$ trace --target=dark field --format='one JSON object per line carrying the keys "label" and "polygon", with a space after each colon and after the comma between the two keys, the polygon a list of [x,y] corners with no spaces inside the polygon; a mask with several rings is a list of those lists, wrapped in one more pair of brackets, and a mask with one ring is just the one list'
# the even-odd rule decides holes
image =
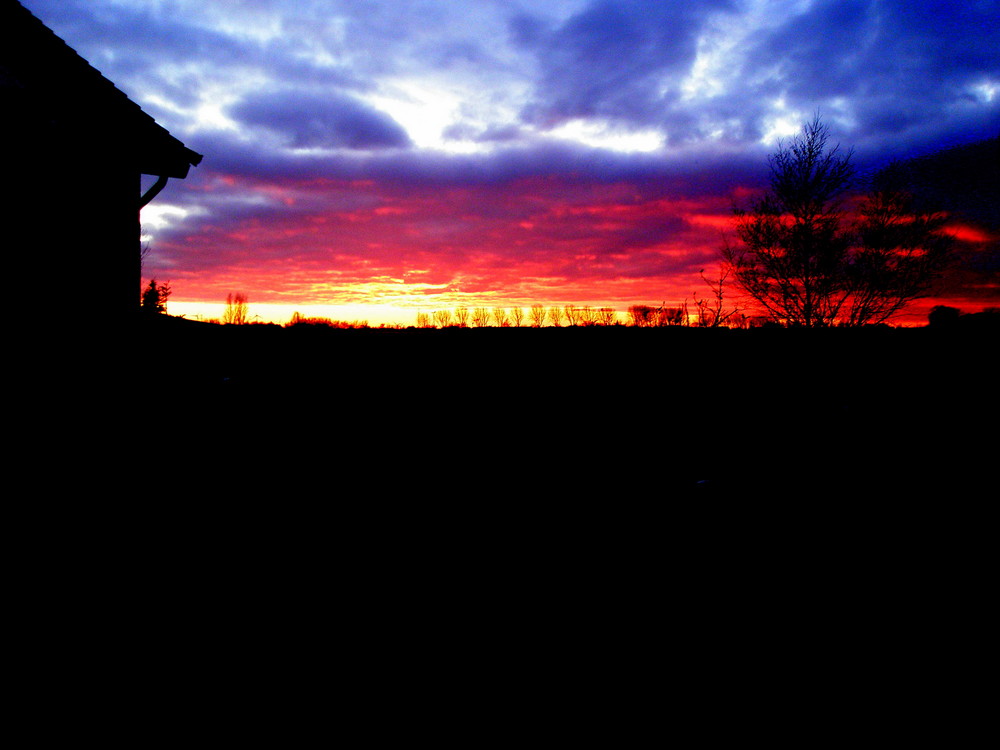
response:
{"label": "dark field", "polygon": [[945,657],[970,664],[964,634],[981,627],[996,494],[996,400],[991,338],[984,333],[911,329],[844,331],[633,329],[348,330],[223,327],[161,319],[93,346],[54,372],[55,417],[27,441],[36,526],[33,550],[72,550],[56,562],[59,580],[74,580],[81,613],[101,585],[141,623],[162,623],[166,658],[177,663],[204,653],[237,670],[256,669],[257,634],[278,624],[310,639],[282,638],[281,648],[310,666],[318,629],[328,636],[347,623],[346,650],[372,643],[357,658],[395,666],[438,655],[427,643],[479,654],[487,641],[503,661],[560,648],[572,670],[591,667],[581,655],[609,631],[613,653],[645,668],[651,644],[671,636],[705,681],[734,667],[756,683],[778,652],[812,675],[818,650],[846,675],[852,701],[872,666],[922,687],[937,665],[921,650],[947,626]]}
{"label": "dark field", "polygon": [[127,407],[138,448],[175,476],[193,476],[192,491],[265,492],[462,499],[654,501],[690,495],[879,498],[907,501],[917,493],[939,497],[997,494],[993,456],[996,438],[995,331],[915,329],[827,330],[738,330],[598,328],[344,330],[266,326],[218,326],[158,317],[110,345],[122,366],[111,378],[91,370],[107,393],[98,402]]}

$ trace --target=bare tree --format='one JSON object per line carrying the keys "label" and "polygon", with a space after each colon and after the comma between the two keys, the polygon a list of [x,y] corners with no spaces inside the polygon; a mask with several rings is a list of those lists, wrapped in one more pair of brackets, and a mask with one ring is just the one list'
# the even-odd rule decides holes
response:
{"label": "bare tree", "polygon": [[598,325],[605,326],[611,326],[617,324],[617,316],[614,309],[607,307],[602,307],[597,312]]}
{"label": "bare tree", "polygon": [[732,271],[732,267],[720,266],[719,277],[716,282],[705,277],[704,268],[700,273],[702,279],[711,289],[713,298],[709,300],[699,298],[695,292],[694,296],[694,303],[697,309],[698,326],[714,328],[729,324],[742,316],[741,309],[738,305],[733,305],[730,309],[726,310],[725,293],[725,285]]}
{"label": "bare tree", "polygon": [[510,322],[509,317],[507,312],[504,308],[496,307],[493,312],[493,318],[497,327],[510,327]]}
{"label": "bare tree", "polygon": [[511,322],[514,327],[521,327],[524,321],[524,310],[520,307],[515,307],[511,309]]}
{"label": "bare tree", "polygon": [[246,294],[240,292],[227,295],[226,304],[222,320],[223,324],[240,325],[245,325],[249,323],[248,302],[248,298]]}
{"label": "bare tree", "polygon": [[548,316],[550,323],[553,327],[560,327],[563,316],[563,309],[557,306],[549,307]]}
{"label": "bare tree", "polygon": [[675,326],[686,325],[688,316],[686,304],[675,307],[669,307],[664,304],[656,309],[655,324],[658,327]]}
{"label": "bare tree", "polygon": [[530,313],[530,319],[532,327],[538,328],[543,326],[547,315],[545,307],[541,304],[536,303],[531,306]]}
{"label": "bare tree", "polygon": [[751,319],[741,312],[736,312],[729,317],[726,322],[726,327],[737,329],[748,329],[751,325]]}
{"label": "bare tree", "polygon": [[919,204],[900,165],[893,164],[874,175],[854,227],[857,245],[853,252],[847,275],[851,295],[842,317],[842,323],[849,326],[883,323],[898,313],[912,301],[930,295],[939,276],[951,261],[952,242],[942,231],[946,215]]}
{"label": "bare tree", "polygon": [[452,311],[445,309],[445,310],[434,311],[434,323],[441,328],[449,327],[452,323]]}
{"label": "bare tree", "polygon": [[854,183],[853,153],[840,151],[839,146],[828,147],[828,130],[817,117],[803,127],[801,135],[780,146],[770,160],[770,189],[746,209],[736,209],[738,245],[725,245],[722,254],[731,267],[733,281],[776,322],[813,328],[839,324],[855,326],[881,322],[900,311],[908,302],[925,294],[947,258],[947,239],[940,234],[941,215],[916,211],[911,195],[887,177],[876,181],[853,221],[845,209],[843,200]]}
{"label": "bare tree", "polygon": [[455,317],[456,325],[463,328],[467,327],[469,323],[469,310],[465,307],[460,307],[455,310]]}
{"label": "bare tree", "polygon": [[653,326],[657,313],[657,308],[647,305],[633,305],[628,308],[628,312],[630,324],[635,327],[649,327]]}
{"label": "bare tree", "polygon": [[574,304],[567,304],[564,308],[563,313],[568,326],[575,326],[579,324],[580,320],[580,313]]}
{"label": "bare tree", "polygon": [[490,312],[488,308],[481,307],[473,308],[472,315],[472,322],[475,327],[480,328],[489,326],[490,316]]}

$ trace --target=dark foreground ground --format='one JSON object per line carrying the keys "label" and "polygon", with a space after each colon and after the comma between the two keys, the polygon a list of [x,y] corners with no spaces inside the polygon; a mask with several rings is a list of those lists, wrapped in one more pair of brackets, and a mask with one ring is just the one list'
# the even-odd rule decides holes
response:
{"label": "dark foreground ground", "polygon": [[[51,656],[33,655],[41,680],[58,668],[68,700],[104,735],[126,715],[125,732],[206,733],[184,721],[224,717],[226,738],[234,725],[283,742],[312,715],[383,736],[390,730],[462,738],[539,732],[526,722],[544,715],[616,744],[647,717],[689,725],[688,732],[795,738],[873,736],[872,719],[895,739],[902,726],[948,742],[987,711],[979,681],[989,619],[996,482],[995,338],[924,330],[822,331],[573,330],[345,331],[215,327],[165,319],[111,336],[82,328],[29,369],[30,390],[9,390],[13,445],[6,528],[26,627]],[[116,683],[114,722],[78,696],[110,700],[101,680]]]}
{"label": "dark foreground ground", "polygon": [[879,497],[908,498],[913,492],[996,495],[995,333],[902,329],[802,331],[597,328],[387,330],[215,326],[159,317],[134,329],[84,347],[57,375],[56,390],[80,391],[72,400],[95,425],[114,425],[106,434],[143,458],[150,471],[201,491],[251,495],[278,487],[291,494],[527,500],[534,498],[664,499],[684,494]]}

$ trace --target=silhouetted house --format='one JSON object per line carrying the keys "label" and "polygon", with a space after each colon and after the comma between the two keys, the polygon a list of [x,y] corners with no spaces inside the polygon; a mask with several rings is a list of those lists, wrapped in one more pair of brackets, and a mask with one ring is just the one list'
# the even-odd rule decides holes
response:
{"label": "silhouetted house", "polygon": [[[2,235],[5,255],[15,255],[27,278],[17,280],[37,295],[39,305],[49,307],[54,300],[65,305],[65,316],[127,316],[138,308],[140,288],[139,210],[171,177],[182,178],[203,158],[176,139],[15,0],[0,0],[0,133],[2,137],[4,194]],[[145,196],[141,196],[141,174],[159,178]]]}

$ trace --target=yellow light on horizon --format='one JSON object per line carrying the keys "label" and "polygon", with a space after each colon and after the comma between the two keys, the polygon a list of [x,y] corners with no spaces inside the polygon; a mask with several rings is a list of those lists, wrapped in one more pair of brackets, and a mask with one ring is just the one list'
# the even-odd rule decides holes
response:
{"label": "yellow light on horizon", "polygon": [[[288,323],[296,312],[305,317],[321,317],[339,321],[358,322],[365,321],[374,328],[380,325],[414,325],[417,310],[394,305],[353,304],[339,305],[308,304],[304,305],[261,303],[254,303],[251,298],[248,303],[249,318],[251,322],[270,323],[281,325]],[[170,315],[196,320],[221,320],[227,307],[224,303],[168,301],[167,310]]]}

